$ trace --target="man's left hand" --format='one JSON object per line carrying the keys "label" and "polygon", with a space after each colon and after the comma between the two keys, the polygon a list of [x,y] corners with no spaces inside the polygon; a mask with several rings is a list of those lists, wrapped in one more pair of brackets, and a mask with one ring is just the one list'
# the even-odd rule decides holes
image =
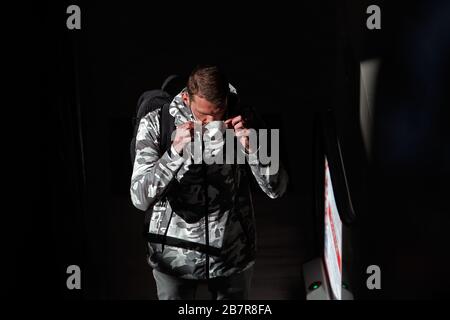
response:
{"label": "man's left hand", "polygon": [[225,123],[228,129],[229,128],[233,128],[235,132],[235,135],[238,137],[239,141],[244,148],[247,153],[253,153],[253,150],[250,149],[249,140],[250,131],[247,124],[245,119],[240,115],[226,120]]}

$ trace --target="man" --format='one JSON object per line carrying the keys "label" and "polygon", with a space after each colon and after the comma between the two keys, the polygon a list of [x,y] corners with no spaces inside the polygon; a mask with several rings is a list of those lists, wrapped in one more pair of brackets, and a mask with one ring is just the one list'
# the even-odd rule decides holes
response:
{"label": "man", "polygon": [[[136,155],[130,189],[133,204],[140,210],[153,209],[148,224],[148,260],[153,270],[159,299],[194,299],[197,286],[200,281],[207,281],[209,289],[215,299],[247,299],[255,256],[256,241],[253,210],[249,185],[250,174],[254,176],[262,190],[271,198],[279,197],[286,191],[287,175],[282,167],[270,176],[257,158],[256,152],[249,142],[249,126],[239,109],[231,100],[234,90],[221,70],[215,66],[202,66],[195,69],[190,75],[186,88],[172,100],[169,110],[177,129],[172,144],[168,151],[160,150],[160,110],[151,111],[140,122],[136,140]],[[194,162],[187,149],[194,139],[194,125],[200,123],[206,126],[221,121],[228,129],[233,129],[247,160],[247,164],[207,164]]]}

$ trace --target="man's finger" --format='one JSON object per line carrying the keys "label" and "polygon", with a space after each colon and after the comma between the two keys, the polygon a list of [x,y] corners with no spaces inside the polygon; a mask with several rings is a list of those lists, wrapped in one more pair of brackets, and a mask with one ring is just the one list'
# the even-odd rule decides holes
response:
{"label": "man's finger", "polygon": [[187,122],[186,123],[186,128],[189,129],[193,129],[194,127],[194,123],[191,121]]}
{"label": "man's finger", "polygon": [[177,125],[177,129],[190,129],[194,127],[194,126],[193,122],[189,121],[190,122],[186,122],[178,126]]}
{"label": "man's finger", "polygon": [[237,132],[235,133],[236,137],[248,136],[250,135],[250,131],[247,129],[240,129],[235,131]]}
{"label": "man's finger", "polygon": [[236,118],[231,119],[232,125],[235,126],[236,124],[237,123],[243,120],[242,117],[243,116],[238,115],[240,116],[234,117]]}
{"label": "man's finger", "polygon": [[245,128],[244,122],[242,121],[239,122],[234,125],[234,129],[237,130],[235,129],[240,129]]}

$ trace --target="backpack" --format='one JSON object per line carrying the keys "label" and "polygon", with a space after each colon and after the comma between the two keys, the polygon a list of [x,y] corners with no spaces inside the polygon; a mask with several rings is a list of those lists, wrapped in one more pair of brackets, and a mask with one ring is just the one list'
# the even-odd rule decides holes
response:
{"label": "backpack", "polygon": [[139,97],[136,109],[136,115],[132,120],[134,126],[133,135],[130,145],[130,156],[133,167],[136,154],[136,137],[141,119],[149,113],[160,108],[160,148],[162,153],[168,150],[171,144],[171,137],[172,133],[175,129],[174,119],[171,116],[169,112],[169,107],[173,98],[172,95],[164,90],[165,86],[164,84],[161,89],[146,91]]}

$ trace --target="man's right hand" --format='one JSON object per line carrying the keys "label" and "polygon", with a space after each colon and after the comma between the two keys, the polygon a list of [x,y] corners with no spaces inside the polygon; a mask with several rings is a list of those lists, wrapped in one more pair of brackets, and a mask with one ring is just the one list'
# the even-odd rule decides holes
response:
{"label": "man's right hand", "polygon": [[172,145],[177,153],[181,155],[184,148],[189,142],[193,141],[194,123],[195,122],[189,121],[182,124],[176,128],[176,133]]}

